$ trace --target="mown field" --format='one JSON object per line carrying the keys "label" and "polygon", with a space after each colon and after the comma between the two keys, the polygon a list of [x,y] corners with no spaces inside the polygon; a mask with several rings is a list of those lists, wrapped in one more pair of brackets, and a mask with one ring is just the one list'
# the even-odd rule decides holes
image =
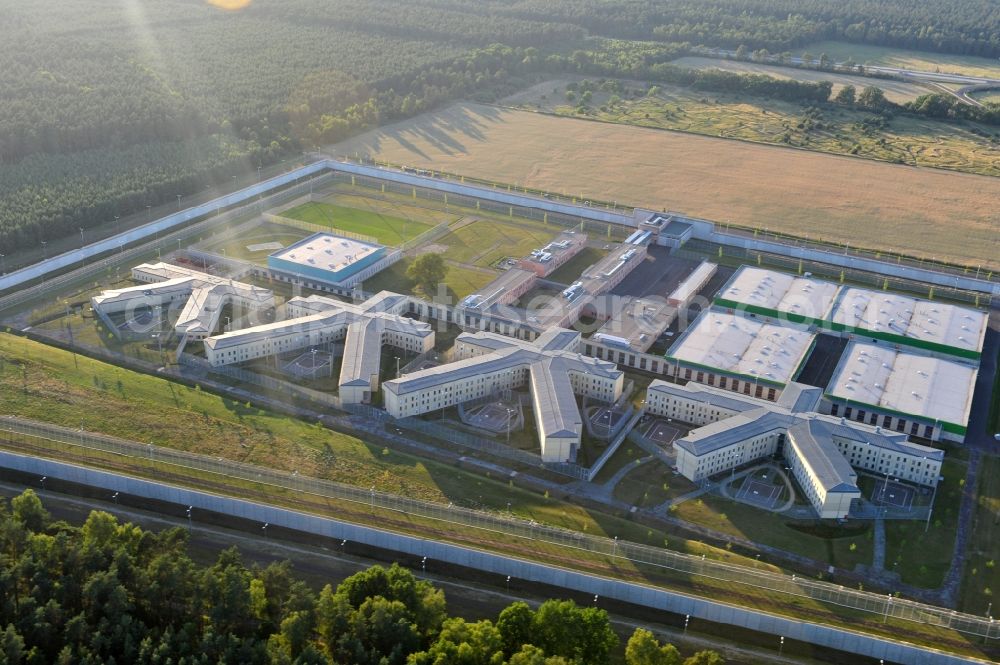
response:
{"label": "mown field", "polygon": [[[0,332],[0,415],[14,415],[177,449],[299,473],[426,500],[510,511],[521,517],[597,535],[615,535],[635,541],[662,546],[667,538],[662,532],[535,493],[449,465],[390,450],[379,445],[198,389],[143,374]],[[671,546],[736,562],[743,558],[730,552],[670,537]]]}
{"label": "mown field", "polygon": [[1000,62],[990,58],[956,55],[858,44],[835,41],[823,41],[807,45],[804,49],[797,49],[793,52],[797,57],[805,51],[817,58],[824,52],[833,60],[839,62],[852,59],[859,64],[869,64],[934,72],[949,73],[996,78],[1000,78]]}
{"label": "mown field", "polygon": [[[668,131],[567,118],[491,106],[463,104],[370,132],[335,147],[342,155],[358,151],[382,160],[459,173],[558,192],[660,209],[678,210],[693,216],[751,226],[968,263],[996,264],[1000,255],[1000,226],[993,212],[1000,189],[1000,179],[911,167]],[[706,100],[699,114],[729,125],[734,124],[728,110],[742,108],[738,103],[721,109]],[[746,116],[736,126],[750,125],[763,114],[757,106],[745,105]],[[957,153],[943,138],[929,140],[942,155]]]}
{"label": "mown field", "polygon": [[389,246],[398,246],[432,228],[430,224],[369,210],[364,210],[323,202],[309,202],[281,212],[283,216],[338,230],[375,237],[378,243]]}
{"label": "mown field", "polygon": [[920,84],[891,80],[879,80],[859,76],[757,63],[716,58],[690,56],[677,59],[670,63],[678,66],[699,69],[713,68],[728,71],[747,74],[761,74],[775,78],[814,82],[829,81],[834,84],[833,89],[834,96],[843,86],[852,85],[859,91],[865,87],[874,85],[884,90],[888,99],[893,102],[901,104],[933,91]]}

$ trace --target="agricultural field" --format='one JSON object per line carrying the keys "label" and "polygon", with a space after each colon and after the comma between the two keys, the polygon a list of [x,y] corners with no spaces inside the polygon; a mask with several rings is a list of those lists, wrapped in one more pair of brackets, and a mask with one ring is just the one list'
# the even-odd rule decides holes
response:
{"label": "agricultural field", "polygon": [[780,79],[791,79],[810,82],[829,81],[833,84],[833,95],[845,86],[852,85],[859,91],[866,86],[876,86],[882,89],[890,101],[900,104],[911,101],[924,94],[937,91],[920,84],[891,80],[882,80],[836,73],[742,61],[703,57],[688,56],[672,61],[673,65],[695,69],[717,69],[745,74],[760,74]]}
{"label": "agricultural field", "polygon": [[994,78],[1000,78],[1000,62],[994,59],[974,56],[966,56],[865,45],[834,41],[824,41],[811,44],[802,49],[795,50],[792,55],[799,56],[805,51],[817,58],[824,52],[833,60],[839,62],[852,59],[859,64],[868,64],[925,71]]}
{"label": "agricultural field", "polygon": [[721,94],[708,95],[704,92],[676,86],[657,86],[656,95],[647,95],[648,85],[632,82],[624,99],[610,104],[610,94],[598,91],[593,94],[590,104],[584,107],[567,105],[563,82],[554,87],[535,86],[531,95],[526,92],[508,99],[511,105],[568,117],[679,131],[770,144],[838,155],[850,155],[894,163],[938,168],[983,175],[1000,176],[1000,151],[995,128],[957,125],[928,119],[901,116],[871,125],[873,116],[866,112],[831,105],[822,108],[775,100],[754,99],[744,96]]}
{"label": "agricultural field", "polygon": [[[584,192],[590,197],[657,209],[677,210],[693,216],[802,235],[829,241],[876,244],[871,231],[877,228],[879,248],[972,264],[992,265],[1000,254],[1000,226],[992,212],[1000,190],[1000,179],[911,167],[669,131],[568,118],[525,111],[472,104],[461,104],[367,133],[334,148],[342,154],[360,151],[377,159],[527,186],[575,196]],[[758,106],[733,103],[723,109],[743,110],[744,117],[734,119],[706,100],[698,109],[699,113],[744,129],[764,114]],[[927,140],[937,145],[932,152],[961,161],[966,157],[946,136]],[[939,131],[940,125],[925,120],[927,133]]]}
{"label": "agricultural field", "polygon": [[365,210],[323,202],[309,202],[282,212],[283,216],[334,229],[374,237],[378,243],[389,246],[398,246],[430,229],[432,225],[370,210]]}

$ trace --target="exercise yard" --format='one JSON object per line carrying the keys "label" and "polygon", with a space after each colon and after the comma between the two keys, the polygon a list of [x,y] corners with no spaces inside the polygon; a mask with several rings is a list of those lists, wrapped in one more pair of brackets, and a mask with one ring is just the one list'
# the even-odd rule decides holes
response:
{"label": "exercise yard", "polygon": [[324,351],[316,349],[312,349],[298,355],[281,368],[284,373],[296,379],[306,379],[310,380],[322,377],[327,378],[331,376],[334,362],[334,355],[328,351]]}
{"label": "exercise yard", "polygon": [[677,439],[681,434],[681,429],[676,426],[661,419],[654,418],[651,423],[647,426],[643,433],[646,438],[656,443],[664,448],[672,448],[673,441]]}
{"label": "exercise yard", "polygon": [[502,434],[508,431],[517,431],[524,427],[523,417],[520,406],[515,400],[498,399],[493,401],[466,409],[460,409],[460,416],[463,422],[471,426],[496,434]]}

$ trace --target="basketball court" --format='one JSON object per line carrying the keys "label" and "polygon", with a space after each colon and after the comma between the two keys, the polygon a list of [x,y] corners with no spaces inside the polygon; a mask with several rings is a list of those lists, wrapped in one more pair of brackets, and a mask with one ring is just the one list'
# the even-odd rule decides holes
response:
{"label": "basketball court", "polygon": [[625,416],[623,412],[617,411],[608,407],[600,407],[591,415],[590,420],[592,430],[599,436],[608,436],[615,431]]}
{"label": "basketball court", "polygon": [[871,501],[875,504],[889,507],[901,510],[910,510],[912,506],[915,495],[915,489],[908,486],[891,480],[887,482],[884,478],[877,482],[874,490],[872,494]]}
{"label": "basketball court", "polygon": [[282,372],[299,379],[312,379],[332,376],[333,354],[327,351],[311,350],[301,354],[282,367]]}
{"label": "basketball court", "polygon": [[500,401],[493,401],[464,410],[463,421],[467,424],[494,433],[502,433],[510,429],[517,429],[521,426],[519,404]]}
{"label": "basketball court", "polygon": [[745,477],[741,486],[736,495],[736,500],[768,510],[773,510],[781,500],[781,495],[784,488],[782,485],[774,485],[770,483],[754,479],[751,474]]}
{"label": "basketball court", "polygon": [[681,432],[679,428],[662,420],[654,419],[652,423],[646,429],[644,436],[661,446],[666,448],[672,445],[673,441],[677,439]]}

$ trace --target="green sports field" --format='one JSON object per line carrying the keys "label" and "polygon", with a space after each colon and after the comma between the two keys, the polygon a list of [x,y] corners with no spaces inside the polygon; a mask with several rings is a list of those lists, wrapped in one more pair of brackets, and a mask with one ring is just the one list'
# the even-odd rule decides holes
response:
{"label": "green sports field", "polygon": [[374,237],[379,243],[390,246],[397,246],[429,230],[432,226],[423,222],[398,217],[374,211],[348,207],[322,202],[309,202],[280,213],[287,217],[326,227]]}

